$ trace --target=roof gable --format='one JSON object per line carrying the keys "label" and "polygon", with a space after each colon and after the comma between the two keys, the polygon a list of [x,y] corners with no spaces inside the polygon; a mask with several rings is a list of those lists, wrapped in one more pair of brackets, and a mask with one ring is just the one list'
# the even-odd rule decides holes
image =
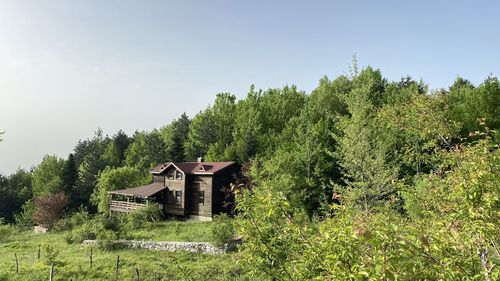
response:
{"label": "roof gable", "polygon": [[235,162],[166,162],[154,168],[150,172],[153,174],[161,174],[165,172],[168,167],[173,166],[180,170],[185,174],[214,174],[226,168],[235,164]]}

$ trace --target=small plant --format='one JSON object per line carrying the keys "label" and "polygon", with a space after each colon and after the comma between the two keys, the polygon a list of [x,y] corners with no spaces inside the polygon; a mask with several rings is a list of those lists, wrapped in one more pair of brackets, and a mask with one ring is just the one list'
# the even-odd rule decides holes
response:
{"label": "small plant", "polygon": [[57,258],[59,254],[59,250],[50,244],[44,244],[43,246],[43,250],[46,264],[49,265],[53,263],[55,264],[57,262]]}
{"label": "small plant", "polygon": [[212,237],[212,241],[215,246],[219,247],[231,242],[232,242],[236,233],[233,221],[226,213],[221,215],[215,216],[211,226]]}
{"label": "small plant", "polygon": [[174,233],[177,235],[179,235],[181,231],[181,223],[179,222],[175,222],[175,224],[173,226]]}

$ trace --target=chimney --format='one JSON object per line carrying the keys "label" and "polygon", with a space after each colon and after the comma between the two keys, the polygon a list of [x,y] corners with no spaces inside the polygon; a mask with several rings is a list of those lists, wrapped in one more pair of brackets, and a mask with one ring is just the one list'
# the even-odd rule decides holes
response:
{"label": "chimney", "polygon": [[197,162],[199,163],[204,162],[204,158],[202,157],[198,157]]}

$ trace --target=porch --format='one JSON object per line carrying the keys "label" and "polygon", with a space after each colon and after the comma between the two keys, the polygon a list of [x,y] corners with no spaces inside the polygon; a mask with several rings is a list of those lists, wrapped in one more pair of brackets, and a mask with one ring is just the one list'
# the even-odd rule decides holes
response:
{"label": "porch", "polygon": [[163,204],[164,198],[163,191],[167,189],[163,184],[159,183],[153,183],[148,185],[139,187],[119,190],[109,191],[108,193],[110,196],[110,211],[121,212],[132,212],[132,211],[147,207],[151,202],[156,202],[160,204],[160,208],[163,209]]}

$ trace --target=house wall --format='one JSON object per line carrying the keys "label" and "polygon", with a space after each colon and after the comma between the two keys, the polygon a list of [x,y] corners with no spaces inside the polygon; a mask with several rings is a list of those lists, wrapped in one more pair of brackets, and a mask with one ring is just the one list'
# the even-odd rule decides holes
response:
{"label": "house wall", "polygon": [[[185,175],[172,166],[160,175],[153,175],[153,181],[163,183],[169,189],[165,192],[164,201],[164,210],[166,214],[172,214],[184,216],[189,215],[205,217],[211,217],[224,211],[223,205],[224,203],[224,194],[221,189],[224,187],[229,187],[239,169],[238,165],[233,165],[213,175]],[[182,199],[180,204],[175,204],[175,191],[182,191]],[[200,202],[200,192],[204,192],[204,199],[203,203]],[[176,179],[176,173],[182,173],[182,179]],[[173,179],[169,179],[169,174],[174,174]]]}
{"label": "house wall", "polygon": [[[212,186],[213,184],[212,175],[191,175],[188,179],[186,193],[189,199],[187,200],[188,204],[188,215],[212,217]],[[199,192],[204,192],[204,201],[202,204],[199,199]]]}
{"label": "house wall", "polygon": [[[168,189],[166,193],[166,200],[164,209],[167,214],[186,215],[185,209],[186,203],[186,193],[185,189],[186,185],[186,179],[185,175],[182,175],[182,180],[177,180],[174,175],[174,179],[169,179],[168,176],[164,176],[164,184]],[[175,191],[182,191],[181,204],[175,204]],[[176,172],[181,173],[180,171],[175,171],[174,167],[169,168]],[[168,174],[169,171],[165,172]]]}
{"label": "house wall", "polygon": [[164,183],[165,177],[162,175],[153,175],[153,182]]}

